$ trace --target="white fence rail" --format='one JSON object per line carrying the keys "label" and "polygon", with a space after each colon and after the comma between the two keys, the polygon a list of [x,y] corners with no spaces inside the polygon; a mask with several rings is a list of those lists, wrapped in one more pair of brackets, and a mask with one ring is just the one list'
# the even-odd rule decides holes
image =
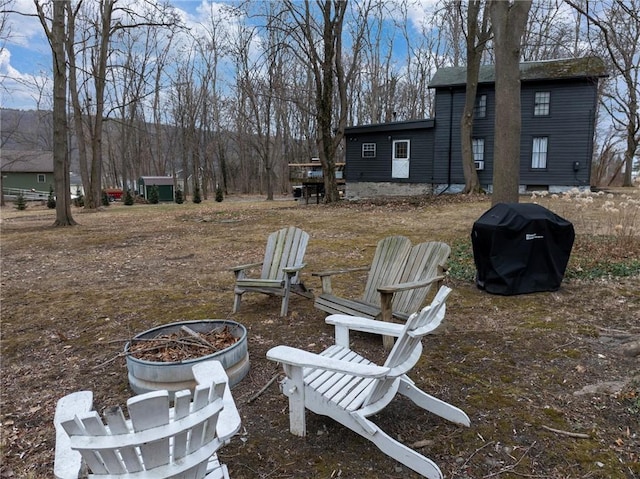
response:
{"label": "white fence rail", "polygon": [[10,201],[15,200],[21,193],[26,201],[46,201],[49,196],[49,191],[39,191],[32,189],[7,188],[3,188],[2,192],[4,196],[6,201]]}

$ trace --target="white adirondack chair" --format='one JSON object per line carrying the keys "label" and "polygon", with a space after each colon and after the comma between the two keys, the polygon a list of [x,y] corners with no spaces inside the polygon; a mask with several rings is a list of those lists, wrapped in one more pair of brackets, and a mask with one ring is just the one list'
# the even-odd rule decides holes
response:
{"label": "white adirondack chair", "polygon": [[[288,227],[270,234],[268,238],[264,260],[261,262],[242,265],[231,268],[235,275],[236,280],[234,292],[235,294],[233,308],[234,313],[239,310],[242,296],[245,292],[255,292],[282,297],[281,310],[281,316],[286,316],[288,309],[290,291],[309,298],[313,297],[300,279],[300,272],[305,266],[303,260],[309,238],[309,234],[296,227]],[[247,271],[258,267],[262,266],[260,278],[247,278]]]}
{"label": "white adirondack chair", "polygon": [[58,401],[55,415],[56,441],[54,475],[57,479],[76,479],[82,477],[136,478],[229,479],[227,467],[218,461],[216,451],[240,429],[240,418],[228,386],[228,378],[221,364],[215,360],[194,365],[193,369],[197,384],[193,394],[188,390],[176,392],[174,406],[170,407],[168,391],[155,391],[130,398],[126,403],[130,419],[126,420],[120,406],[105,409],[106,426],[96,411],[92,411],[92,391],[81,391],[65,396]]}
{"label": "white adirondack chair", "polygon": [[[405,325],[343,315],[331,315],[325,320],[336,327],[336,344],[319,354],[284,346],[278,346],[268,351],[267,358],[283,364],[286,377],[282,384],[283,393],[289,397],[290,429],[292,434],[302,436],[306,435],[305,408],[319,414],[328,416],[374,443],[381,451],[425,477],[432,479],[442,478],[441,471],[433,461],[392,438],[367,418],[383,410],[398,393],[406,396],[420,407],[455,423],[467,426],[471,425],[468,416],[461,410],[420,390],[406,375],[419,360],[422,350],[421,338],[436,329],[445,315],[445,299],[451,290],[443,285],[431,304],[420,311],[411,315]],[[395,344],[383,366],[376,365],[349,348],[349,329],[398,337]]]}

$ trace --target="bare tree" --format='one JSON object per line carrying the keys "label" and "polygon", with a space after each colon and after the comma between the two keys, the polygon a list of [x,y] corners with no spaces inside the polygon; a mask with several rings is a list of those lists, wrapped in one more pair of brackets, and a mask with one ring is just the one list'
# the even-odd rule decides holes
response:
{"label": "bare tree", "polygon": [[51,46],[53,62],[53,83],[54,87],[53,120],[53,142],[54,176],[56,199],[56,219],[53,226],[71,226],[77,224],[71,214],[71,208],[69,166],[69,159],[67,117],[67,70],[65,52],[65,45],[67,41],[67,33],[66,26],[70,7],[69,0],[60,0],[53,2],[53,14],[50,27],[43,5],[35,2],[39,19]]}
{"label": "bare tree", "polygon": [[494,34],[496,111],[495,116],[493,186],[492,205],[502,202],[518,202],[519,198],[520,138],[521,130],[520,83],[520,73],[519,69],[521,42],[532,0],[512,1],[490,0],[489,9]]}
{"label": "bare tree", "polygon": [[[472,143],[474,114],[478,84],[479,72],[483,53],[492,33],[489,24],[488,2],[480,0],[470,0],[467,5],[466,20],[466,30],[465,34],[467,51],[466,86],[464,111],[461,120],[461,145],[463,172],[465,179],[464,193],[480,193],[480,184],[475,166]],[[462,7],[463,1],[455,0],[461,21],[465,18]]]}
{"label": "bare tree", "polygon": [[346,0],[321,0],[315,3],[317,11],[312,8],[312,2],[308,0],[302,2],[287,0],[283,3],[291,19],[290,37],[293,42],[296,55],[305,63],[312,73],[315,92],[316,143],[324,177],[325,202],[330,203],[340,200],[336,179],[336,164],[344,136],[348,116],[349,100],[347,96],[348,86],[353,80],[356,73],[361,47],[366,31],[368,15],[372,6],[371,2],[354,3],[355,8],[352,12],[355,18],[348,24],[355,29],[350,32],[352,49],[348,65],[343,50],[343,37],[346,15],[351,4]]}
{"label": "bare tree", "polygon": [[570,5],[587,18],[590,24],[596,26],[602,36],[602,43],[616,76],[610,84],[610,90],[605,93],[607,99],[604,103],[616,128],[625,140],[624,160],[620,166],[624,168],[623,186],[633,186],[632,175],[634,161],[637,157],[640,146],[640,109],[639,103],[640,75],[640,20],[638,14],[640,4],[639,0],[613,0],[593,2],[587,0],[580,2],[573,0],[564,0]]}

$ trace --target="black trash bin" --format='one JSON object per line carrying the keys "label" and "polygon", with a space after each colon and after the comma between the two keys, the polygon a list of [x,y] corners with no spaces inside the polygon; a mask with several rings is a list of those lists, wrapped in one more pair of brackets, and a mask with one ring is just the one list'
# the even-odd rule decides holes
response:
{"label": "black trash bin", "polygon": [[570,255],[575,235],[572,224],[544,207],[535,204],[499,203],[486,212],[474,223],[471,235],[475,265],[477,270],[476,282],[478,287],[494,294],[511,295],[556,290],[560,287]]}

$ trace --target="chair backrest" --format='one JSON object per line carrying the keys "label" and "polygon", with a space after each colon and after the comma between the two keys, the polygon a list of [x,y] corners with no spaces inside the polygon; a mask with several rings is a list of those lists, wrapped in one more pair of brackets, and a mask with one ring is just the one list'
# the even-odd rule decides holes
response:
{"label": "chair backrest", "polygon": [[376,288],[381,286],[398,283],[407,260],[407,258],[411,250],[411,242],[407,237],[395,235],[384,238],[378,242],[370,268],[362,300],[366,303],[372,304],[380,306],[380,295]]}
{"label": "chair backrest", "polygon": [[174,407],[170,407],[168,390],[156,391],[136,396],[126,401],[130,420],[126,420],[120,407],[108,408],[104,414],[106,427],[95,410],[61,424],[70,437],[71,448],[79,451],[88,467],[95,476],[107,475],[118,476],[143,471],[152,471],[153,478],[179,477],[193,479],[205,478],[208,460],[222,444],[216,429],[219,414],[223,408],[223,398],[226,382],[208,385],[197,385],[192,395],[189,390],[175,392]]}
{"label": "chair backrest", "polygon": [[[298,228],[290,226],[270,234],[268,238],[264,261],[262,268],[261,279],[267,279],[280,280],[284,279],[283,268],[296,266],[302,264],[309,238],[309,234]],[[292,284],[297,284],[299,281],[299,273],[292,278]]]}
{"label": "chair backrest", "polygon": [[[448,244],[434,241],[421,243],[413,246],[409,254],[400,278],[399,282],[404,283],[422,280],[439,276],[443,273],[446,262],[449,257],[451,250]],[[393,298],[393,311],[401,312],[407,314],[417,311],[421,308],[433,284],[422,288],[412,289],[396,293]]]}
{"label": "chair backrest", "polygon": [[379,400],[388,393],[397,377],[410,371],[418,361],[422,353],[422,346],[421,341],[422,337],[436,329],[444,318],[446,310],[445,300],[451,291],[448,287],[442,285],[431,304],[420,311],[412,314],[407,321],[402,333],[397,339],[384,365],[391,369],[390,376],[375,381],[371,387],[371,392],[362,406],[371,404]]}

